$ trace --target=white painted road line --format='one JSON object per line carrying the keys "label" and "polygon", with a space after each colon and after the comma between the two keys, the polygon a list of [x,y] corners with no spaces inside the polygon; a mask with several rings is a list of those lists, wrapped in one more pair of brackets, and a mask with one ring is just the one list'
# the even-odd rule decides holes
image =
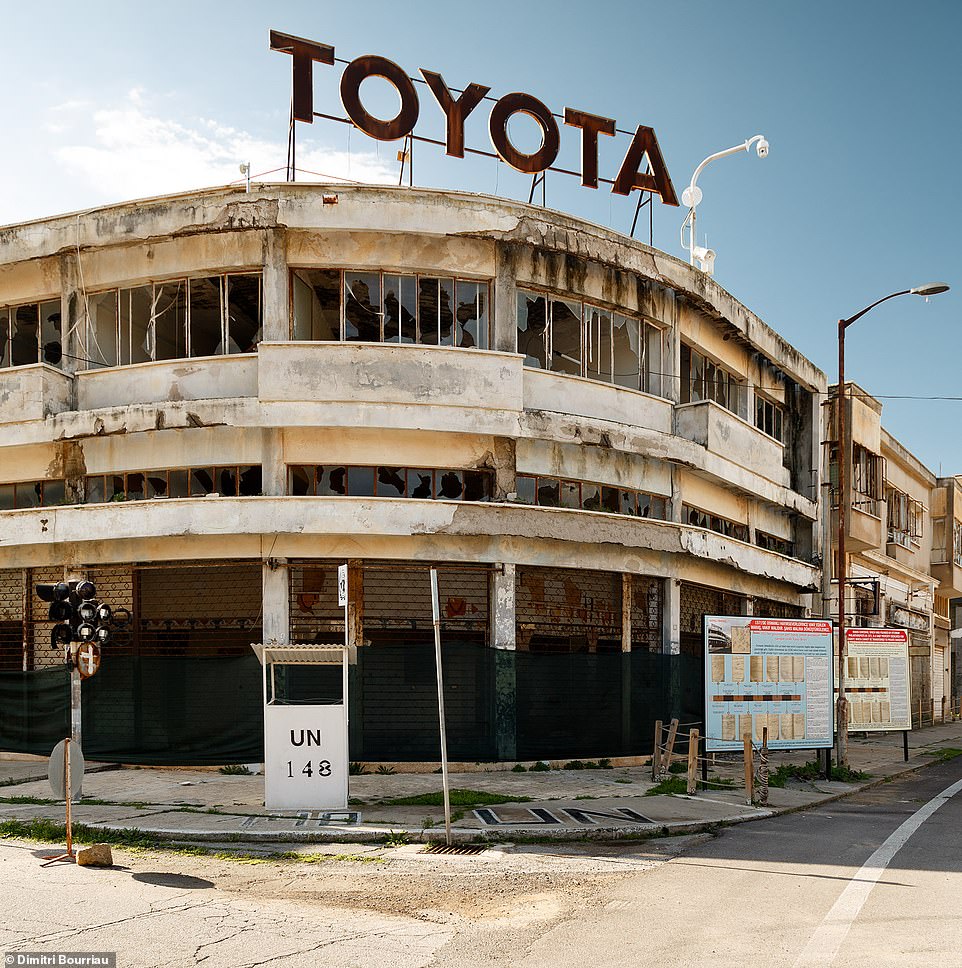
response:
{"label": "white painted road line", "polygon": [[962,789],[962,779],[931,799],[898,827],[872,855],[854,876],[816,930],[794,964],[794,968],[825,968],[832,964],[853,923],[875,885],[898,852],[929,817]]}

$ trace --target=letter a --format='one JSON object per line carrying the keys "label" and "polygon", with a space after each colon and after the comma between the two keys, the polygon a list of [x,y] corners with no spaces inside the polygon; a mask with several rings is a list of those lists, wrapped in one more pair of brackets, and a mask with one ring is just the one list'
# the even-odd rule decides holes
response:
{"label": "letter a", "polygon": [[[653,129],[645,126],[639,126],[626,154],[621,167],[612,187],[612,193],[628,195],[635,189],[645,190],[659,195],[663,203],[674,206],[679,204]],[[643,174],[639,171],[642,160],[647,155],[652,174]]]}

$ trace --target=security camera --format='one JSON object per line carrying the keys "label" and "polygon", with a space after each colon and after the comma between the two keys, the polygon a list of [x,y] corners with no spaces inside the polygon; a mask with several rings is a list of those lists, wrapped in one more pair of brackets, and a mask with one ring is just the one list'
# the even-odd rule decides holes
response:
{"label": "security camera", "polygon": [[761,138],[756,145],[757,154],[759,158],[764,158],[768,156],[769,150],[769,143],[763,138]]}
{"label": "security camera", "polygon": [[713,274],[716,253],[712,250],[701,246],[695,246],[692,250],[692,254],[699,264],[702,271],[709,275]]}

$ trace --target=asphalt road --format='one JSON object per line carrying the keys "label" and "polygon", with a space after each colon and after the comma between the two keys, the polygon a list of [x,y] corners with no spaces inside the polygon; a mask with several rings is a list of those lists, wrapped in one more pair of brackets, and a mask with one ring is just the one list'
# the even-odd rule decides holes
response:
{"label": "asphalt road", "polygon": [[[962,777],[962,758],[818,809],[730,828],[710,843],[698,846],[648,872],[623,880],[601,904],[547,930],[522,957],[503,963],[530,968],[633,966],[720,966],[853,968],[857,966],[962,966],[962,793],[944,800],[897,851],[883,871],[862,867],[903,823]],[[456,965],[455,942],[443,950],[437,964]]]}
{"label": "asphalt road", "polygon": [[115,851],[116,869],[97,871],[67,865],[41,867],[39,845],[0,841],[0,952],[118,951],[118,965],[293,966],[485,968],[604,968],[614,966],[762,968],[962,966],[962,793],[935,799],[962,779],[962,757],[819,809],[729,828],[718,836],[608,845],[555,845],[488,851],[476,857],[427,857],[415,848],[359,848],[350,856],[307,863],[278,861],[248,864],[222,858]]}

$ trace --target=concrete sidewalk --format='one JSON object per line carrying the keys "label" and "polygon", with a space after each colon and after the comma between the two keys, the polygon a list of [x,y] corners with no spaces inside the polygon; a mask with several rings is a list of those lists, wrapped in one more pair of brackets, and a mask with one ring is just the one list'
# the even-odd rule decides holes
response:
{"label": "concrete sidewalk", "polygon": [[[692,797],[677,795],[646,795],[653,785],[648,767],[617,767],[613,769],[451,773],[451,790],[464,792],[465,806],[452,805],[453,835],[458,841],[487,840],[611,838],[692,832],[715,825],[741,822],[809,806],[848,794],[888,778],[935,762],[937,750],[962,749],[962,721],[910,733],[910,761],[903,762],[902,733],[876,734],[850,740],[850,766],[871,776],[865,782],[789,781],[784,788],[771,788],[767,808],[747,805],[744,789],[709,788]],[[442,806],[397,803],[403,799],[441,793],[441,777],[432,773],[365,774],[351,777],[349,811],[266,811],[262,776],[227,775],[207,770],[114,767],[92,763],[84,779],[83,798],[74,804],[74,821],[94,828],[141,831],[165,840],[228,842],[361,842],[403,837],[410,841],[443,839],[444,823]],[[63,803],[51,800],[46,761],[0,761],[0,820],[64,819]],[[742,782],[743,766],[740,756],[718,757],[710,772],[715,780]],[[812,752],[771,755],[771,768],[812,759]]]}

